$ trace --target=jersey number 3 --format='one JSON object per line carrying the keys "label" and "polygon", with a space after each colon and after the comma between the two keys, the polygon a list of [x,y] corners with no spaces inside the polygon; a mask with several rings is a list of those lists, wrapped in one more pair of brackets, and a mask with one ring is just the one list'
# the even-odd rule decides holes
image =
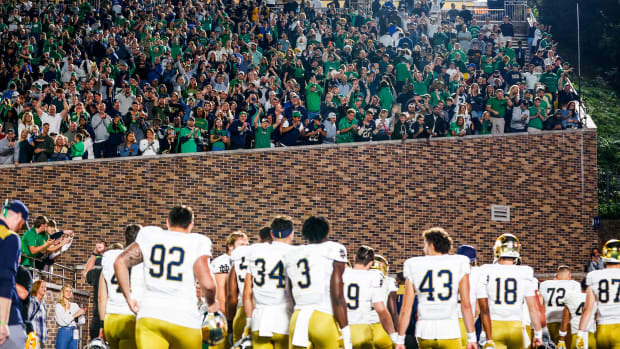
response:
{"label": "jersey number 3", "polygon": [[[150,257],[150,262],[154,265],[149,270],[150,275],[155,278],[160,278],[166,273],[166,280],[177,281],[182,281],[183,277],[183,273],[180,272],[174,273],[173,267],[177,267],[182,265],[184,261],[184,249],[177,247],[172,247],[166,251],[166,248],[160,244],[152,246]],[[153,267],[157,266],[157,270]],[[166,265],[166,258],[168,260]]]}

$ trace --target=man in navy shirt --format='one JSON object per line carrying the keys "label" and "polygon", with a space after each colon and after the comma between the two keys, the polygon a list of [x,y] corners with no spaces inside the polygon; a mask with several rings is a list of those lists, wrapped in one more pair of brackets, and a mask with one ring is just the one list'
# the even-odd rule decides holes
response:
{"label": "man in navy shirt", "polygon": [[19,200],[6,201],[0,216],[0,348],[25,348],[26,334],[20,311],[21,303],[18,297],[16,287],[16,278],[21,248],[20,237],[14,232],[20,230],[23,224],[27,222],[29,212],[27,207]]}

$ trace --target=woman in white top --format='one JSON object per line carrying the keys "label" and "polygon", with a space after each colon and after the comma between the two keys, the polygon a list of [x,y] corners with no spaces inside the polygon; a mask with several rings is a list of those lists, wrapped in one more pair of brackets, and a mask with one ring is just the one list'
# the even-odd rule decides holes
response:
{"label": "woman in white top", "polygon": [[73,287],[66,285],[61,288],[59,300],[55,307],[55,319],[59,328],[56,339],[56,349],[78,349],[79,332],[77,328],[77,318],[86,314],[86,308],[80,308],[76,303],[72,303],[71,301],[73,297]]}
{"label": "woman in white top", "polygon": [[21,135],[21,134],[24,129],[29,130],[30,130],[30,127],[35,126],[36,126],[34,122],[32,113],[30,112],[29,112],[24,113],[24,114],[19,122],[18,128],[18,132],[17,134]]}
{"label": "woman in white top", "polygon": [[141,140],[139,145],[140,151],[143,156],[157,155],[159,152],[159,143],[157,139],[155,139],[155,132],[151,129],[147,129],[146,134],[146,138]]}

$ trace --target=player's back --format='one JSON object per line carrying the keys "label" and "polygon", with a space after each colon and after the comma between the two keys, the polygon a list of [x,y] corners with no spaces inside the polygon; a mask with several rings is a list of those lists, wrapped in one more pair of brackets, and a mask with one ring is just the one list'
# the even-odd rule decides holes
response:
{"label": "player's back", "polygon": [[598,308],[598,315],[597,322],[599,325],[620,324],[620,269],[616,268],[605,268],[607,269],[593,271],[587,274],[586,279],[586,283],[591,289],[596,296]]}
{"label": "player's back", "polygon": [[210,267],[213,273],[216,274],[226,274],[230,272],[231,266],[231,256],[227,254],[223,254],[215,258],[211,261]]}
{"label": "player's back", "polygon": [[[134,315],[129,308],[116,278],[114,268],[114,263],[116,259],[123,251],[119,249],[106,251],[103,255],[101,263],[102,267],[102,271],[106,284],[108,297],[106,307],[106,313],[111,314]],[[130,283],[132,296],[139,301],[143,300],[145,284],[144,283],[144,273],[142,264],[139,264],[131,268],[130,277]]]}
{"label": "player's back", "polygon": [[434,256],[416,257],[408,259],[405,263],[404,268],[404,276],[409,279],[412,283],[418,296],[418,312],[420,321],[427,320],[437,320],[458,319],[457,305],[458,303],[458,289],[459,283],[463,276],[469,273],[470,268],[469,261],[466,257],[458,255],[440,255]]}
{"label": "player's back", "polygon": [[533,269],[527,266],[492,264],[488,264],[481,267],[482,275],[482,280],[488,300],[491,320],[496,321],[522,321],[523,304],[527,296],[534,296],[537,285],[534,279]]}
{"label": "player's back", "polygon": [[333,267],[333,261],[346,263],[347,259],[346,249],[343,245],[328,240],[327,242],[297,246],[285,254],[284,259],[284,264],[286,275],[290,278],[292,286],[292,292],[295,303],[295,309],[311,308],[329,314],[333,314],[330,293],[330,284]]}
{"label": "player's back", "polygon": [[245,275],[248,271],[248,267],[247,256],[249,252],[251,246],[239,246],[233,250],[230,256],[230,263],[234,268],[236,276],[238,289],[238,304],[239,306],[243,304],[243,293],[244,287]]}
{"label": "player's back", "polygon": [[545,312],[547,323],[560,323],[562,320],[565,303],[565,299],[567,294],[572,292],[576,292],[580,293],[581,287],[579,283],[573,280],[548,280],[541,283],[539,289],[545,303]]}
{"label": "player's back", "polygon": [[256,306],[266,305],[269,306],[291,304],[290,292],[284,267],[284,255],[293,248],[291,245],[279,242],[274,242],[270,243],[261,243],[252,245],[247,258],[249,267],[248,272],[252,274],[253,286],[252,290],[254,297]]}
{"label": "player's back", "polygon": [[384,296],[382,290],[382,278],[379,273],[369,270],[360,270],[348,268],[343,273],[344,294],[347,305],[347,313],[349,324],[353,325],[364,324],[371,324],[373,308],[372,303],[379,301],[383,301]]}
{"label": "player's back", "polygon": [[203,235],[191,234],[165,230],[157,227],[144,227],[139,232],[136,241],[140,247],[144,262],[145,294],[139,305],[138,318],[153,318],[186,327],[199,329],[201,325],[201,317],[197,308],[197,301],[193,266],[196,260],[203,255],[211,256],[211,241]]}
{"label": "player's back", "polygon": [[[570,318],[571,332],[574,334],[578,333],[580,320],[585,306],[586,294],[579,291],[572,291],[567,294],[565,300],[566,307],[570,314]],[[594,320],[594,316],[597,311],[596,303],[591,316],[591,320],[587,327],[587,331],[592,333],[596,332],[596,323]]]}
{"label": "player's back", "polygon": [[[388,276],[384,277],[380,271],[374,270],[371,269],[371,272],[378,274],[380,278],[382,278],[381,286],[381,290],[383,297],[383,301],[387,308],[389,301],[389,297],[392,292],[397,292],[399,288],[396,280],[392,277]],[[373,309],[371,312],[371,318],[370,323],[374,324],[376,323],[380,323],[380,319],[378,313]]]}

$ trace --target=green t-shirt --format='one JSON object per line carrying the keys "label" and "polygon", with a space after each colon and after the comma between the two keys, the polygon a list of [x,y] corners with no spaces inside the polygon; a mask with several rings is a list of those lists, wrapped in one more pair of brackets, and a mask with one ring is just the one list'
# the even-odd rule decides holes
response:
{"label": "green t-shirt", "polygon": [[547,87],[548,91],[552,93],[556,93],[558,89],[558,82],[560,78],[560,76],[559,75],[552,72],[544,72],[540,77],[540,81]]}
{"label": "green t-shirt", "polygon": [[405,81],[408,79],[413,82],[413,77],[412,77],[410,69],[407,67],[406,63],[401,62],[399,63],[398,63],[394,69],[394,70],[396,74],[396,81],[400,82]]}
{"label": "green t-shirt", "polygon": [[273,131],[273,125],[272,127],[271,125],[266,128],[261,128],[263,127],[259,126],[256,128],[255,137],[255,148],[270,148],[271,146],[271,135]]}
{"label": "green t-shirt", "polygon": [[[354,129],[352,129],[346,132],[342,132],[337,135],[336,142],[338,143],[342,143],[353,142],[354,140]],[[357,125],[358,123],[357,119],[354,118],[351,122],[346,117],[341,119],[338,125],[338,130],[342,130],[350,127],[353,125]]]}
{"label": "green t-shirt", "polygon": [[202,137],[206,137],[208,134],[208,120],[207,120],[203,118],[195,118],[195,126],[199,128],[201,131],[201,135]]}
{"label": "green t-shirt", "polygon": [[539,109],[541,114],[541,115],[545,116],[545,112],[541,104],[541,107],[537,108],[534,106],[529,108],[530,120],[528,124],[529,129],[530,128],[534,128],[542,130],[543,128],[543,122],[539,117],[533,118],[537,113]]}
{"label": "green t-shirt", "polygon": [[[198,137],[199,133],[195,132],[193,137],[189,139],[184,143],[181,142],[181,153],[187,153],[196,152],[198,151],[197,147],[197,143],[196,141]],[[186,127],[182,129],[181,128],[180,137],[188,137],[192,130]]]}
{"label": "green t-shirt", "polygon": [[507,100],[505,99],[500,100],[495,97],[491,97],[486,104],[490,105],[491,109],[499,113],[496,115],[491,113],[491,117],[503,118],[504,117],[506,112]]}
{"label": "green t-shirt", "polygon": [[40,258],[43,254],[39,252],[34,254],[30,253],[29,246],[37,247],[42,245],[50,238],[44,230],[41,234],[36,233],[36,228],[33,227],[25,232],[21,240],[21,248],[22,260],[21,264],[25,266],[34,266],[33,260],[28,257]]}
{"label": "green t-shirt", "polygon": [[[212,150],[225,150],[226,146],[224,142],[220,140],[212,144]],[[212,135],[220,136],[224,138],[227,134],[226,130],[218,130],[212,129],[210,133]]]}

